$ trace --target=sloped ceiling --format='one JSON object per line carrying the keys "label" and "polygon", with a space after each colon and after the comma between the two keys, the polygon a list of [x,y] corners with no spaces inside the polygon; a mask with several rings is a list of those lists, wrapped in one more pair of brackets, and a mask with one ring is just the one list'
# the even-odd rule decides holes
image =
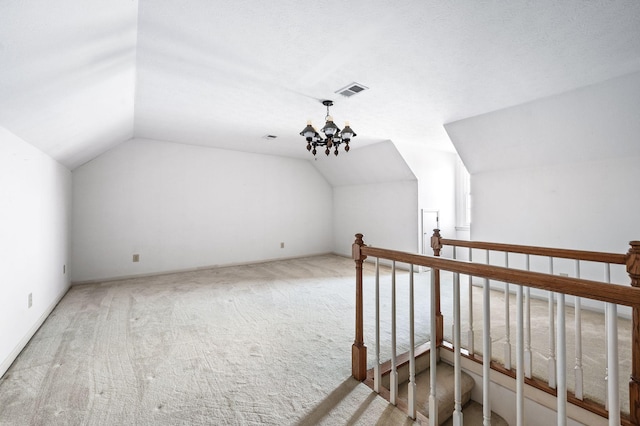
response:
{"label": "sloped ceiling", "polygon": [[[443,124],[640,71],[640,2],[633,0],[460,1],[456,2],[302,0],[263,1],[153,0],[60,0],[55,2],[6,0],[0,3],[0,124],[72,169],[131,137],[154,139],[308,158],[300,133],[308,118],[320,126],[325,114],[321,99],[334,99],[332,114],[339,126],[347,119],[358,134],[352,148],[387,140],[449,151],[454,151]],[[333,92],[355,81],[371,89],[347,99]],[[274,141],[261,138],[267,133],[279,136]]]}
{"label": "sloped ceiling", "polygon": [[69,168],[74,168],[133,136],[134,128],[135,62],[136,55],[137,2],[100,0],[88,2],[75,0],[37,1],[10,1],[0,1],[0,125],[48,154]]}
{"label": "sloped ceiling", "polygon": [[416,177],[394,145],[390,140],[365,146],[359,149],[350,151],[348,155],[340,155],[336,158],[320,156],[314,161],[314,165],[330,184],[334,187],[369,184],[398,181],[416,181]]}
{"label": "sloped ceiling", "polygon": [[467,169],[473,174],[500,170],[544,167],[549,165],[590,162],[616,158],[640,157],[640,71],[593,85],[527,103],[450,123],[445,126]]}

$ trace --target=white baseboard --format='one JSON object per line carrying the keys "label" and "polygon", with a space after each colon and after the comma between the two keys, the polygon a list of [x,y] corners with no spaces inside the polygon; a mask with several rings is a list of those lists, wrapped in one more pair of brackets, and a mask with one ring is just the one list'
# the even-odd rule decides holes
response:
{"label": "white baseboard", "polygon": [[109,277],[71,282],[71,286],[93,284],[111,281],[116,281],[137,278],[159,276],[180,273],[222,268],[228,267],[252,265],[260,264],[278,261],[282,261],[300,259],[310,257],[335,254],[330,252],[323,252],[321,253],[315,253],[298,256],[265,259],[245,262],[239,262],[197,267],[179,269],[162,271],[137,274]]}
{"label": "white baseboard", "polygon": [[70,285],[67,285],[65,289],[61,292],[47,308],[33,325],[8,356],[0,365],[0,378],[4,375],[15,360],[48,317],[58,304],[70,289]]}

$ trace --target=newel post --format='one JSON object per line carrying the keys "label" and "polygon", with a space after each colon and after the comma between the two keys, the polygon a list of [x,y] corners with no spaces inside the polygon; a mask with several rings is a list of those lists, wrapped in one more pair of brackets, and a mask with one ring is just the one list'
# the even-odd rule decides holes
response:
{"label": "newel post", "polygon": [[[629,386],[630,408],[630,420],[633,425],[640,425],[640,306],[634,306],[632,320],[632,368]],[[626,267],[631,280],[632,287],[640,287],[640,241],[630,241],[631,246],[627,254]]]}
{"label": "newel post", "polygon": [[363,262],[366,256],[361,253],[361,248],[366,246],[363,242],[363,234],[355,234],[356,239],[352,247],[352,256],[356,264],[356,298],[355,339],[352,348],[352,374],[355,379],[362,381],[366,379],[367,359],[367,349],[364,344],[363,329]]}
{"label": "newel post", "polygon": [[[443,341],[443,335],[444,329],[443,316],[441,311],[440,282],[440,272],[438,269],[434,269],[435,280],[434,285],[435,285],[436,303],[436,311],[435,315],[436,319],[436,343],[439,347]],[[441,241],[440,229],[433,229],[434,232],[431,238],[431,246],[434,252],[434,256],[439,257],[442,246]]]}

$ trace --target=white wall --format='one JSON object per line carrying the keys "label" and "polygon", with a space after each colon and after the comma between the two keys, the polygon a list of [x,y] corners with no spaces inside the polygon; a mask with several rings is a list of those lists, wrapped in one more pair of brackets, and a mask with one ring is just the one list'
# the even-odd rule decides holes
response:
{"label": "white wall", "polygon": [[414,180],[355,185],[335,187],[333,191],[333,211],[332,220],[333,224],[334,252],[351,257],[351,246],[354,241],[356,232],[364,234],[364,242],[369,245],[390,249],[413,252],[417,252],[418,244],[416,229],[418,221],[418,183]]}
{"label": "white wall", "polygon": [[[551,166],[531,169],[490,172],[477,174],[472,177],[474,202],[472,235],[474,240],[479,240],[622,253],[628,251],[628,241],[640,239],[640,222],[637,215],[640,210],[640,197],[638,187],[640,180],[640,157]],[[614,282],[628,283],[624,267],[620,266],[612,270]],[[603,270],[594,271],[588,276],[590,269],[585,266],[582,271],[585,278],[603,279]],[[556,272],[573,273],[573,266],[566,266],[564,270],[556,268]]]}
{"label": "white wall", "polygon": [[[332,250],[331,217],[332,189],[309,161],[148,140],[130,140],[73,171],[73,195],[72,280],[78,282],[107,278],[325,253]],[[140,254],[140,263],[131,262],[133,253]]]}
{"label": "white wall", "polygon": [[638,137],[640,133],[640,73],[634,73],[597,84],[505,109],[451,123],[445,126],[472,177],[472,222],[471,235],[472,239],[599,251],[627,252],[629,240],[640,239],[640,223],[637,218],[640,205],[640,141]]}
{"label": "white wall", "polygon": [[481,173],[473,176],[473,212],[474,224],[472,231],[474,239],[581,249],[599,251],[627,252],[630,239],[640,239],[640,222],[637,215],[640,210],[640,157],[543,167],[529,169]]}
{"label": "white wall", "polygon": [[357,233],[363,233],[365,242],[380,247],[413,252],[418,250],[418,184],[414,174],[392,141],[385,141],[355,149],[338,157],[326,157],[322,156],[312,163],[323,175],[333,187],[333,211],[331,220],[333,229],[333,252],[351,257],[351,246]]}
{"label": "white wall", "polygon": [[[64,265],[68,265],[71,200],[71,172],[45,154],[0,126],[0,257],[3,268],[0,284],[0,376],[4,373],[34,333],[67,290],[69,285],[68,275],[63,272]],[[28,308],[28,293],[32,294],[32,307]]]}
{"label": "white wall", "polygon": [[[402,145],[401,152],[418,180],[419,185],[418,192],[418,209],[431,210],[438,210],[439,214],[441,234],[444,238],[458,238],[456,227],[456,167],[457,155],[453,153],[426,149],[422,147],[407,145]],[[432,233],[431,229],[426,230],[429,237]],[[427,254],[433,254],[429,250]]]}
{"label": "white wall", "polygon": [[[429,149],[409,144],[397,145],[390,140],[356,149],[335,159],[322,156],[313,164],[334,187],[333,213],[334,252],[351,256],[351,245],[354,240],[354,234],[359,232],[365,234],[365,243],[381,247],[413,252],[419,252],[421,242],[420,209],[439,211],[442,235],[448,238],[456,238],[455,186],[457,154]],[[428,229],[429,238],[433,232]]]}

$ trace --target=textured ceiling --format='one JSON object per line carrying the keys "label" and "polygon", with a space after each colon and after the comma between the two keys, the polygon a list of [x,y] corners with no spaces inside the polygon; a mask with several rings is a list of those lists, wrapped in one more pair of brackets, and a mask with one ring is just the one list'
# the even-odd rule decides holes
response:
{"label": "textured ceiling", "polygon": [[[386,140],[450,151],[454,150],[443,124],[544,97],[640,70],[640,2],[611,0],[470,1],[428,2],[418,0],[399,2],[383,1],[303,0],[262,1],[152,0],[60,0],[55,2],[6,0],[0,3],[0,124],[72,169],[131,137],[137,137],[309,158],[299,133],[308,118],[320,125],[326,112],[318,100],[329,98],[336,102],[331,112],[340,127],[346,118],[358,134],[352,148]],[[347,100],[333,92],[355,81],[371,88]],[[274,140],[262,139],[266,133],[279,136]]]}
{"label": "textured ceiling", "polygon": [[446,124],[445,127],[468,171],[473,174],[519,168],[536,168],[560,164],[592,162],[620,158],[640,157],[640,71],[603,82],[505,109],[495,111]]}
{"label": "textured ceiling", "polygon": [[2,0],[0,4],[0,125],[53,157],[68,167],[73,168],[89,160],[110,148],[132,137],[134,121],[135,68],[137,21],[137,2],[98,0],[89,2],[76,0],[34,1]]}

